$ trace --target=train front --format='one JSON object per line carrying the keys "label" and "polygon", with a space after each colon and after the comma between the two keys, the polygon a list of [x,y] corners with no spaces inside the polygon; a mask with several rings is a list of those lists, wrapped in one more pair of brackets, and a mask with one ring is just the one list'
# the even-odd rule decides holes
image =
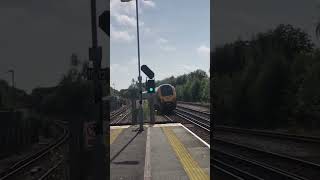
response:
{"label": "train front", "polygon": [[160,111],[165,112],[169,112],[173,111],[176,107],[176,93],[175,89],[172,85],[168,84],[164,84],[160,86],[159,87],[157,91],[160,105]]}

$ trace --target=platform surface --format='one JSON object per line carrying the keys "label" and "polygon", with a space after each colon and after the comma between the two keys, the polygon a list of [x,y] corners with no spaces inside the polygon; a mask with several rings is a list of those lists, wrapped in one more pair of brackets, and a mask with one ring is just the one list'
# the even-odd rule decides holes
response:
{"label": "platform surface", "polygon": [[138,131],[138,126],[123,126],[111,127],[110,140],[110,157],[111,179],[114,180],[170,180],[205,180],[210,178],[210,146],[203,141],[182,125],[178,123],[174,123],[172,124],[159,124],[151,126],[149,125],[144,126],[144,131],[140,132]]}

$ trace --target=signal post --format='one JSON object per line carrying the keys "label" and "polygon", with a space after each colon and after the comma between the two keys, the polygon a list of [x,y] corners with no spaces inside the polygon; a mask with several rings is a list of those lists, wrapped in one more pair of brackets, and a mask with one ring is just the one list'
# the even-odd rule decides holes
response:
{"label": "signal post", "polygon": [[149,96],[149,101],[150,115],[150,123],[153,124],[155,123],[155,118],[154,107],[154,103],[153,96]]}
{"label": "signal post", "polygon": [[148,102],[150,110],[150,123],[153,124],[155,123],[154,104],[154,100],[153,95],[155,92],[155,80],[153,79],[154,77],[154,72],[147,66],[142,64],[141,69],[150,79],[146,81],[146,88],[149,95],[148,100]]}

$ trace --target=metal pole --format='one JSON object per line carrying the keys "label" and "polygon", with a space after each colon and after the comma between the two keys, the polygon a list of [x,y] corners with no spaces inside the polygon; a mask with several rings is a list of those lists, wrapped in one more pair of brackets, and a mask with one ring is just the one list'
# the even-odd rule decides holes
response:
{"label": "metal pole", "polygon": [[[97,47],[97,29],[96,25],[97,27],[96,22],[96,0],[91,0],[91,20],[92,36],[92,47],[95,48]],[[95,60],[94,63],[96,62]]]}
{"label": "metal pole", "polygon": [[12,74],[12,87],[15,88],[14,75],[14,70],[11,70]]}
{"label": "metal pole", "polygon": [[95,151],[96,150],[95,156],[96,154],[96,166],[95,179],[103,179],[108,178],[107,175],[108,168],[106,166],[105,156],[106,156],[103,134],[103,124],[102,93],[102,86],[100,81],[99,80],[99,71],[101,68],[101,57],[98,56],[98,49],[97,31],[96,4],[96,0],[91,0],[91,16],[92,38],[92,47],[95,51],[95,59],[93,59],[94,71],[94,78],[96,102],[98,109],[98,115],[96,127],[96,141],[97,139]]}
{"label": "metal pole", "polygon": [[16,101],[15,88],[14,74],[14,70],[12,70],[12,82],[13,96],[13,107],[15,110]]}
{"label": "metal pole", "polygon": [[13,69],[11,70],[7,71],[11,73],[12,88],[12,105],[14,110],[15,108],[15,89],[14,74],[14,70]]}
{"label": "metal pole", "polygon": [[140,50],[139,33],[139,24],[138,7],[138,0],[136,0],[136,11],[137,27],[137,39],[138,55],[138,66],[139,78],[138,76],[139,84],[140,97],[139,104],[139,118],[140,126],[139,130],[142,131],[143,131],[143,117],[142,100],[142,81],[140,65]]}

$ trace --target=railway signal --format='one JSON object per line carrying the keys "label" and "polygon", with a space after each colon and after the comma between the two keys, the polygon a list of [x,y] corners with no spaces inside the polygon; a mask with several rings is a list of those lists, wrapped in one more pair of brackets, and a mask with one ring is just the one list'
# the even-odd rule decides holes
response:
{"label": "railway signal", "polygon": [[141,68],[141,70],[151,79],[155,78],[154,77],[154,73],[148,66],[144,65],[142,65]]}
{"label": "railway signal", "polygon": [[150,93],[154,93],[155,91],[155,81],[150,79],[151,80],[148,80],[146,84],[147,92]]}
{"label": "railway signal", "polygon": [[99,17],[99,26],[109,37],[110,35],[110,11],[107,10],[103,12]]}

